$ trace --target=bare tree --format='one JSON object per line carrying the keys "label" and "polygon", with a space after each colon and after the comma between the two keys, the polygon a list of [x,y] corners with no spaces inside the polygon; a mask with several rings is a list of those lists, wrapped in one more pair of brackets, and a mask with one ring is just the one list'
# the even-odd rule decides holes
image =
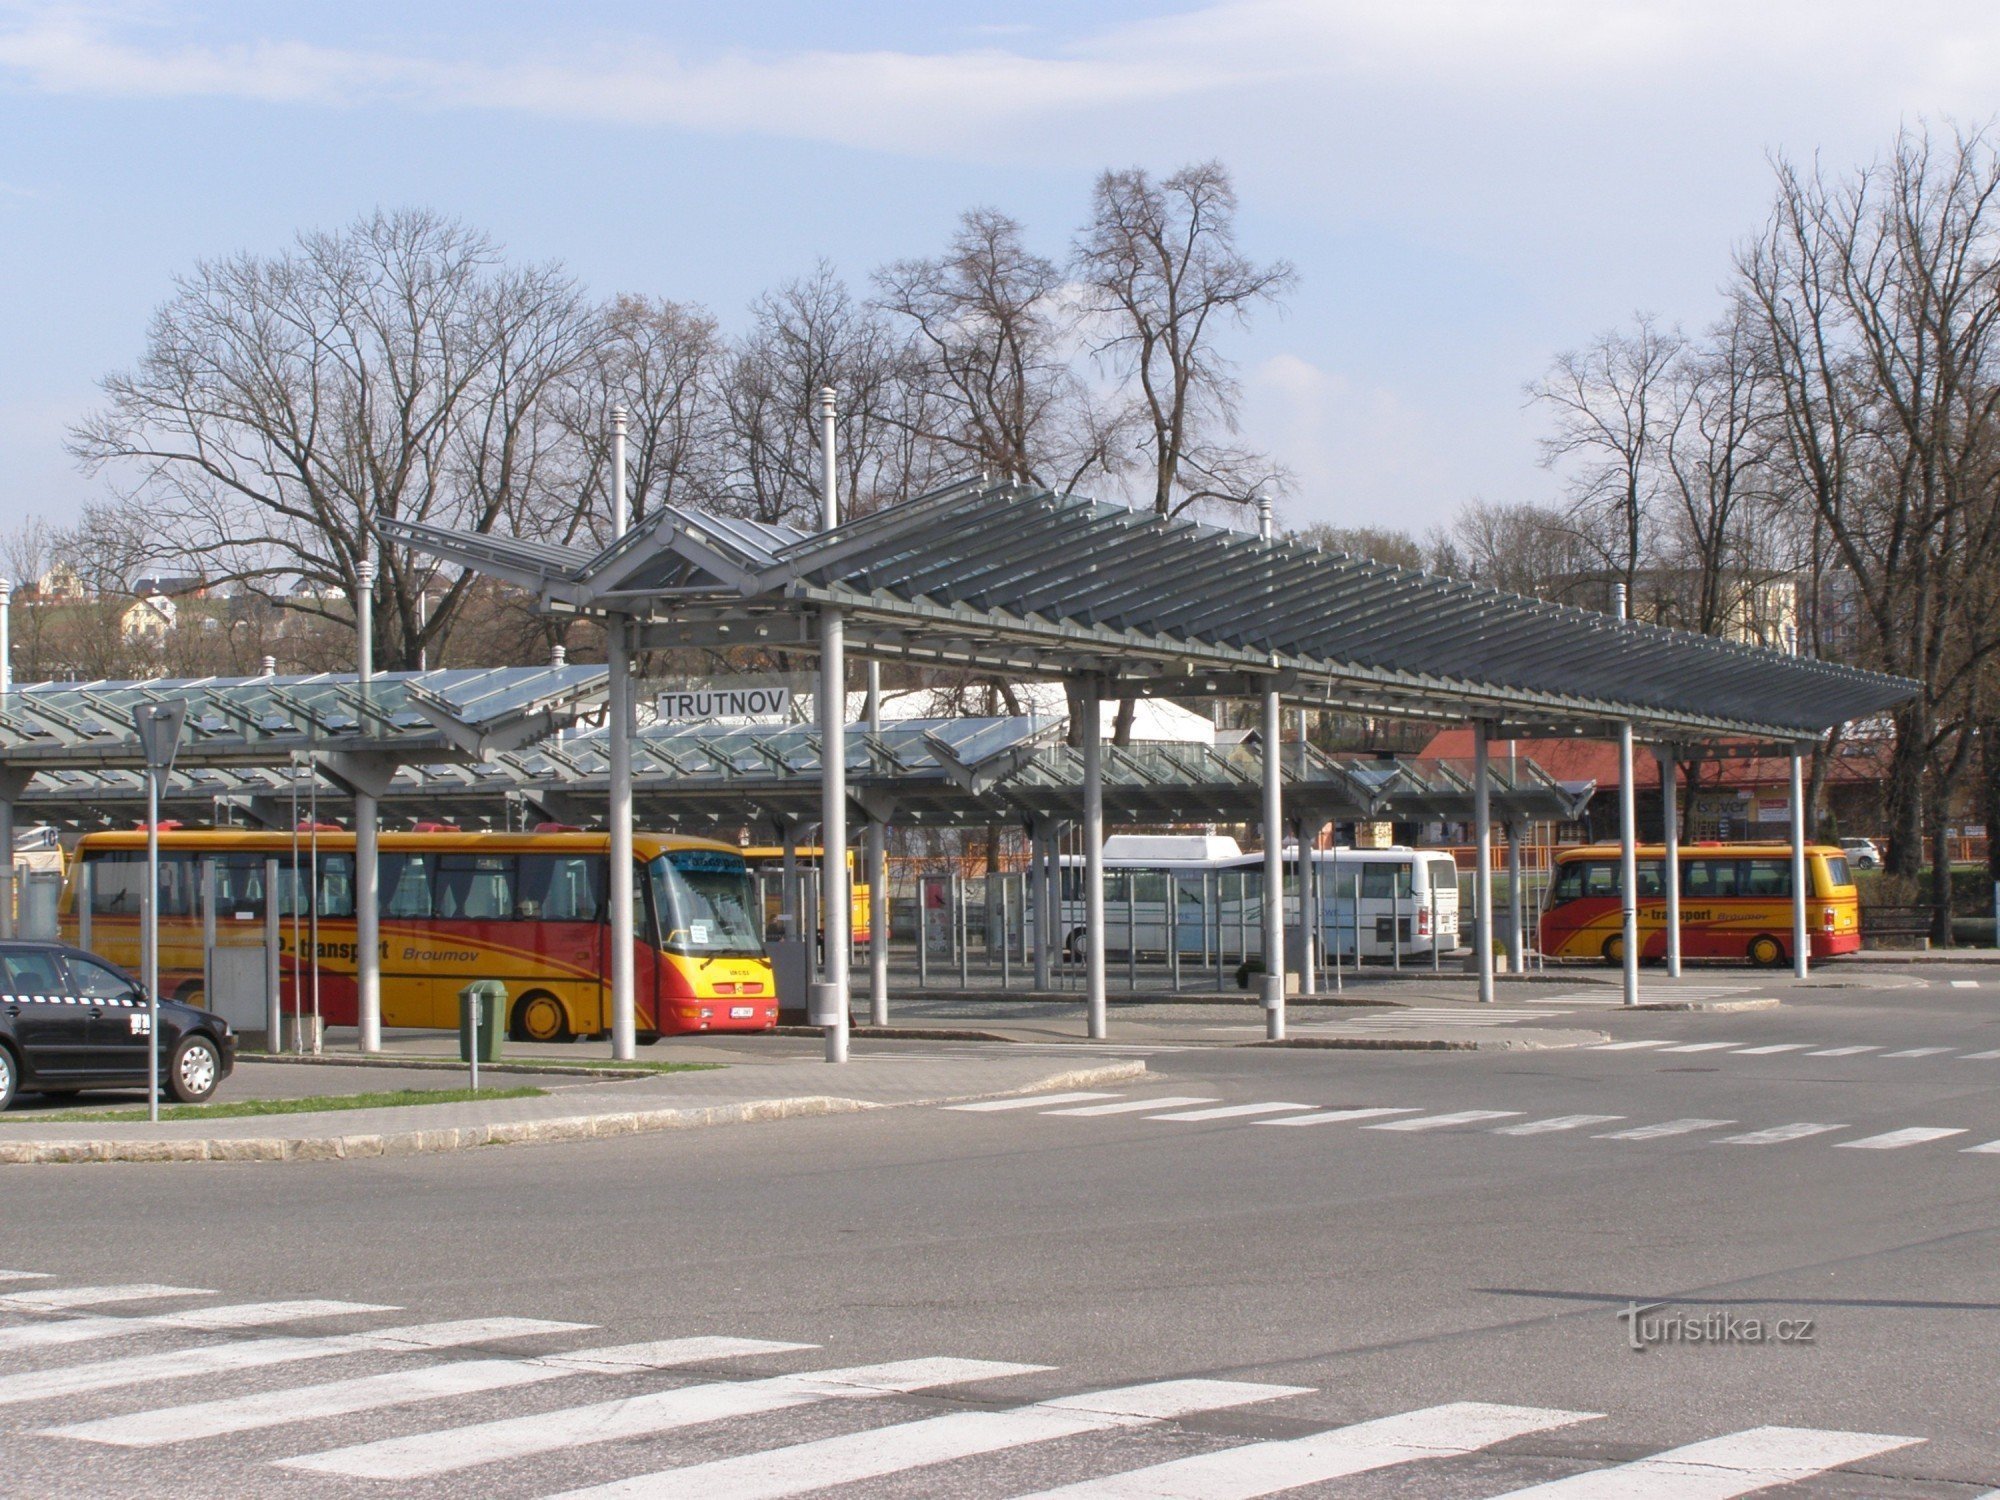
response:
{"label": "bare tree", "polygon": [[1205,502],[1244,505],[1272,487],[1281,476],[1275,464],[1235,444],[1239,382],[1215,342],[1220,330],[1246,325],[1255,308],[1277,304],[1297,278],[1288,262],[1257,265],[1238,246],[1235,222],[1237,198],[1225,166],[1211,161],[1185,167],[1157,182],[1142,168],[1104,172],[1094,187],[1090,217],[1075,246],[1075,263],[1092,321],[1086,336],[1135,401],[1142,446],[1150,473],[1150,508],[1163,517]]}
{"label": "bare tree", "polygon": [[726,423],[717,505],[765,521],[789,521],[813,528],[819,523],[820,390],[831,387],[836,392],[836,445],[844,512],[859,515],[920,491],[940,475],[939,456],[933,436],[935,399],[920,382],[910,349],[879,309],[858,302],[830,266],[823,263],[810,275],[764,296],[753,306],[753,326],[728,355],[719,394]]}
{"label": "bare tree", "polygon": [[1631,332],[1608,331],[1586,349],[1560,355],[1548,375],[1529,389],[1532,396],[1555,411],[1556,434],[1543,443],[1545,463],[1572,465],[1571,512],[1578,534],[1600,550],[1605,566],[1620,574],[1629,591],[1635,590],[1645,554],[1648,514],[1655,501],[1654,448],[1663,386],[1684,342],[1678,332],[1660,330],[1649,316],[1640,316]]}
{"label": "bare tree", "polygon": [[1118,445],[1109,415],[1098,408],[1069,358],[1077,312],[1060,266],[1028,249],[1020,223],[992,209],[967,212],[942,257],[898,261],[876,273],[877,303],[911,328],[917,378],[933,398],[924,414],[931,438],[965,463],[1042,488],[1067,492],[1092,471],[1109,469]]}
{"label": "bare tree", "polygon": [[1839,183],[1780,161],[1778,199],[1767,230],[1739,256],[1740,295],[1759,327],[1782,416],[1785,464],[1792,487],[1849,579],[1863,615],[1863,660],[1922,682],[1922,694],[1893,714],[1895,740],[1889,775],[1890,869],[1915,875],[1927,823],[1933,838],[1932,875],[1941,939],[1949,939],[1949,853],[1946,843],[1945,801],[1970,757],[1982,670],[2000,646],[1993,577],[2000,558],[2000,467],[1995,440],[2000,394],[2000,159],[1984,133],[1958,134],[1943,143],[1916,128],[1900,135],[1888,159]]}
{"label": "bare tree", "polygon": [[448,588],[420,629],[416,597],[430,573],[380,549],[376,523],[393,516],[481,531],[535,509],[531,491],[549,472],[541,406],[552,385],[583,356],[589,312],[569,278],[553,265],[509,270],[486,237],[428,211],[374,214],[339,232],[304,234],[284,253],[201,263],[155,316],[138,367],[104,380],[105,407],[72,432],[72,449],[88,469],[114,471],[127,497],[144,507],[161,551],[201,562],[210,577],[237,581],[283,606],[291,580],[351,594],[364,556],[380,558],[388,607],[376,611],[378,658],[386,666],[411,665],[424,645],[442,642],[462,597],[462,584]]}

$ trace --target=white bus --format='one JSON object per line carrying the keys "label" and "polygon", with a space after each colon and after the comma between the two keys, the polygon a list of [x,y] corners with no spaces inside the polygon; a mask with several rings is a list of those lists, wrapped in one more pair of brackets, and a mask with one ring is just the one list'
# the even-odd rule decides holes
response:
{"label": "white bus", "polygon": [[[1228,837],[1117,835],[1104,842],[1106,951],[1125,955],[1136,944],[1139,956],[1167,956],[1170,929],[1183,957],[1238,963],[1262,956],[1263,855],[1245,853]],[[1447,851],[1395,848],[1313,850],[1319,914],[1318,939],[1324,962],[1353,962],[1358,948],[1362,961],[1426,958],[1458,947],[1459,898],[1456,862]],[[1061,927],[1065,952],[1079,956],[1085,939],[1081,856],[1062,857]],[[1296,845],[1284,848],[1286,923],[1295,930],[1301,909]]]}

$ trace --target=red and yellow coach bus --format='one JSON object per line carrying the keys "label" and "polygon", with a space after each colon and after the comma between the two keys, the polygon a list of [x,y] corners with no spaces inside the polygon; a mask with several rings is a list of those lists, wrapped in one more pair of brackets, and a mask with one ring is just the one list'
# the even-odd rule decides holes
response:
{"label": "red and yellow coach bus", "polygon": [[[510,1033],[518,1040],[559,1041],[610,1030],[608,834],[601,832],[478,833],[382,832],[378,868],[382,1022],[387,1027],[456,1027],[459,989],[474,979],[500,979],[508,990]],[[201,1003],[205,930],[202,893],[212,881],[217,924],[265,920],[267,870],[275,867],[284,1013],[318,1014],[327,1025],[356,1024],[354,835],[346,831],[260,831],[226,829],[160,832],[160,983],[163,994]],[[771,1029],[778,1003],[751,880],[739,852],[723,843],[639,832],[634,837],[635,998],[640,1039],[693,1032]],[[63,896],[61,926],[66,941],[79,938],[78,892],[89,889],[91,948],[136,973],[140,965],[140,907],[147,865],[143,830],[87,834],[79,843]]]}
{"label": "red and yellow coach bus", "polygon": [[[1680,853],[1680,917],[1683,957],[1736,959],[1770,967],[1790,962],[1792,938],[1792,863],[1789,843],[1684,845]],[[1542,916],[1543,952],[1555,958],[1599,958],[1615,966],[1624,962],[1617,845],[1570,848],[1557,854]],[[1817,959],[1857,951],[1860,946],[1858,899],[1845,856],[1839,848],[1809,844],[1805,851],[1810,957]],[[1667,951],[1663,845],[1638,847],[1638,924],[1642,959],[1661,959]]]}

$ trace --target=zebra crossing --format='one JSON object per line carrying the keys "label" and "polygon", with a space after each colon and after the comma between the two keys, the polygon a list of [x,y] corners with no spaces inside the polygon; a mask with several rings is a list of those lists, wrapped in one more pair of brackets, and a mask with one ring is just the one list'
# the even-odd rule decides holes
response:
{"label": "zebra crossing", "polygon": [[1899,1048],[1889,1044],[1824,1044],[1814,1041],[1774,1043],[1750,1043],[1726,1041],[1693,1041],[1671,1038],[1635,1038],[1596,1043],[1581,1049],[1586,1052],[1626,1053],[1649,1059],[1698,1054],[1709,1060],[1748,1058],[1777,1058],[1787,1062],[1826,1059],[1882,1061],[1936,1060],[1993,1062],[2000,1061],[2000,1048],[1966,1048],[1936,1045]]}
{"label": "zebra crossing", "polygon": [[[1472,1130],[1512,1138],[1578,1137],[1615,1142],[1646,1142],[1699,1135],[1719,1144],[1738,1146],[1780,1145],[1859,1129],[1844,1122],[1798,1121],[1746,1128],[1738,1119],[1683,1117],[1654,1121],[1634,1120],[1623,1114],[1575,1113],[1536,1117],[1524,1110],[1483,1108],[1441,1109],[1412,1105],[1327,1106],[1278,1100],[1228,1102],[1220,1097],[1177,1094],[1129,1094],[1119,1091],[1074,1091],[990,1099],[938,1107],[949,1113],[1036,1115],[1053,1118],[1098,1119],[1116,1117],[1163,1125],[1236,1124],[1290,1128],[1351,1125],[1361,1131],[1408,1134]],[[1968,1127],[1922,1123],[1820,1143],[1844,1149],[1890,1151],[1948,1142],[1961,1154],[2000,1155],[2000,1139],[1968,1144],[1958,1139],[1972,1134]]]}
{"label": "zebra crossing", "polygon": [[[1618,1422],[1603,1412],[1461,1399],[1321,1426],[1302,1402],[1352,1394],[1245,1379],[1165,1378],[1025,1400],[1005,1394],[1008,1381],[1061,1376],[1051,1365],[934,1354],[859,1366],[824,1363],[819,1346],[780,1338],[704,1334],[634,1343],[587,1343],[591,1324],[508,1316],[404,1324],[397,1306],[325,1298],[227,1303],[205,1288],[136,1283],[17,1290],[0,1305],[0,1428],[13,1455],[41,1442],[39,1474],[55,1472],[49,1458],[114,1450],[157,1457],[161,1482],[198,1473],[211,1485],[231,1462],[242,1471],[227,1488],[259,1488],[259,1471],[397,1486],[450,1477],[565,1500],[769,1500],[833,1489],[858,1498],[879,1482],[901,1495],[941,1465],[1003,1464],[1003,1477],[978,1492],[1039,1500],[1255,1500],[1353,1476],[1380,1475],[1380,1495],[1418,1493],[1435,1466],[1479,1455],[1483,1495],[1735,1497],[1806,1480],[1924,1443],[1920,1436],[1799,1427],[1756,1427],[1707,1435],[1627,1462],[1597,1461],[1526,1440]],[[594,1382],[587,1402],[470,1419],[459,1403],[568,1382]],[[254,1334],[337,1318],[393,1320],[366,1332]],[[298,1379],[305,1361],[338,1357],[392,1367]],[[1259,1439],[1241,1422],[1206,1420],[1244,1411],[1268,1412],[1290,1436]],[[203,1379],[252,1372],[268,1382],[254,1391],[205,1396]],[[364,1415],[402,1431],[344,1443],[341,1419]],[[479,1345],[554,1339],[581,1346],[505,1357]],[[748,1358],[803,1366],[772,1376],[730,1367]],[[0,1270],[0,1286],[57,1281],[46,1272]],[[165,1346],[100,1358],[96,1346],[119,1340]],[[1023,1492],[1021,1460],[1054,1453]],[[92,1415],[74,1421],[64,1405],[86,1394]],[[73,1327],[90,1329],[86,1337],[31,1337]],[[849,1421],[791,1422],[844,1410]],[[597,1466],[579,1487],[578,1460]]]}

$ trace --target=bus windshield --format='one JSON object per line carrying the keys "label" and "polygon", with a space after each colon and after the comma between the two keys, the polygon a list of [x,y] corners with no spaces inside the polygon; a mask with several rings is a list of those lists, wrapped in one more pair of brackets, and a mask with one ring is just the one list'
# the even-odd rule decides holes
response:
{"label": "bus windshield", "polygon": [[763,954],[762,933],[748,871],[741,857],[717,850],[679,850],[654,857],[648,868],[663,950],[687,955],[759,957]]}

